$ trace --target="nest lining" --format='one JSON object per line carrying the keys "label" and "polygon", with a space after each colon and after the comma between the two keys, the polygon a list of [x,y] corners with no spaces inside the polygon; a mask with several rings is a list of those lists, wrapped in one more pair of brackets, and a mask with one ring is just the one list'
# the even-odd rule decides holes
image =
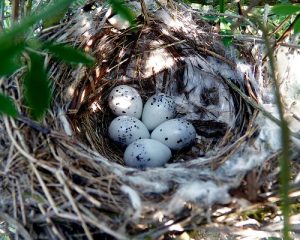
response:
{"label": "nest lining", "polygon": [[[229,201],[228,188],[239,185],[246,168],[238,169],[228,172],[228,165],[234,165],[235,161],[226,161],[230,158],[237,159],[254,153],[254,149],[248,149],[249,139],[255,139],[256,126],[254,122],[257,113],[235,92],[226,83],[225,78],[235,83],[243,92],[251,97],[256,98],[255,90],[252,86],[255,73],[252,67],[253,59],[245,58],[243,64],[248,66],[248,72],[242,72],[236,67],[240,61],[236,57],[237,53],[245,57],[248,50],[232,48],[230,52],[225,49],[211,26],[202,21],[194,14],[187,13],[178,5],[182,12],[174,21],[170,11],[160,9],[150,14],[151,20],[149,25],[144,25],[142,17],[139,23],[137,33],[129,30],[119,31],[101,21],[108,10],[104,8],[97,12],[81,13],[68,21],[64,26],[53,31],[44,31],[42,38],[64,42],[68,42],[81,47],[95,56],[98,62],[95,68],[90,69],[80,66],[76,69],[72,69],[60,63],[50,62],[49,67],[54,84],[55,102],[43,124],[50,130],[50,134],[43,134],[30,126],[4,117],[4,125],[9,138],[13,143],[9,151],[5,151],[4,156],[15,155],[6,166],[14,166],[14,173],[5,178],[14,191],[24,191],[28,197],[21,197],[21,209],[15,214],[30,216],[22,222],[29,222],[43,228],[39,223],[50,221],[52,235],[59,235],[70,226],[78,225],[87,236],[92,236],[91,231],[98,229],[121,239],[149,228],[154,222],[161,224],[171,218],[180,219],[185,211],[191,221],[197,218],[201,219],[205,215],[200,209],[197,216],[191,214],[192,208],[186,202],[197,203],[207,207],[216,202],[224,203]],[[107,96],[114,86],[125,83],[137,88],[145,100],[155,92],[164,92],[173,96],[177,102],[179,115],[193,122],[200,137],[198,145],[176,154],[172,163],[163,168],[158,168],[141,171],[123,166],[122,150],[107,138],[107,127],[113,116],[107,106]],[[158,55],[164,64],[162,67],[151,61],[147,68],[146,60]],[[5,211],[13,212],[14,206],[8,203],[8,197],[2,200]],[[14,91],[15,100],[20,99],[19,91]],[[11,196],[11,191],[4,191],[3,196]],[[19,75],[7,81],[16,81]],[[174,24],[165,23],[171,18]],[[143,225],[140,229],[135,221]]]}
{"label": "nest lining", "polygon": [[[243,130],[251,111],[239,101],[239,97],[224,84],[220,76],[209,66],[215,59],[205,59],[198,52],[198,45],[210,44],[207,36],[203,39],[186,39],[182,32],[167,32],[167,27],[161,22],[157,23],[153,21],[149,26],[140,28],[140,33],[124,33],[120,34],[106,33],[108,35],[93,36],[100,41],[95,41],[90,47],[94,49],[100,48],[94,52],[101,64],[88,76],[92,75],[94,90],[88,81],[84,86],[80,86],[85,94],[86,101],[79,106],[77,110],[72,110],[72,103],[77,102],[82,95],[75,95],[68,112],[76,112],[72,118],[75,128],[82,132],[81,138],[86,140],[99,152],[104,156],[110,159],[122,164],[122,151],[111,143],[107,136],[107,127],[114,117],[107,107],[107,96],[113,86],[120,84],[125,84],[133,86],[140,92],[144,101],[150,96],[158,92],[164,92],[174,97],[178,105],[178,117],[183,117],[192,122],[204,140],[197,142],[202,147],[197,151],[204,155],[209,150],[217,147],[218,143],[223,145],[234,140],[232,136],[237,137],[239,132]],[[180,154],[174,158],[180,159],[187,156],[187,150]],[[225,53],[221,46],[212,46],[213,51],[221,50]],[[110,72],[103,76],[97,77],[97,72]],[[118,56],[119,59],[111,59],[106,56]],[[197,157],[192,151],[190,160]],[[227,71],[231,77],[233,71],[229,68]],[[226,59],[225,56],[219,55],[221,59]],[[89,41],[94,42],[92,37]],[[95,108],[93,113],[90,109]],[[232,121],[235,117],[237,121]],[[183,44],[179,42],[188,42]]]}

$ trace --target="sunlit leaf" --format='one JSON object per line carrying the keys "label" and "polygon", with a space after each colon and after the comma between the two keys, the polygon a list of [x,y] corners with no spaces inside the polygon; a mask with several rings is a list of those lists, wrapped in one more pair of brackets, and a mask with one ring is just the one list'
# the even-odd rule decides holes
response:
{"label": "sunlit leaf", "polygon": [[220,34],[222,38],[222,41],[225,47],[232,45],[233,41],[233,34],[231,30],[231,23],[226,20],[226,19],[222,17],[220,20]]}
{"label": "sunlit leaf", "polygon": [[231,29],[231,27],[232,23],[227,21],[227,19],[223,18],[221,18],[220,21],[220,27],[221,31],[226,31],[224,30],[230,31]]}
{"label": "sunlit leaf", "polygon": [[89,55],[79,50],[67,45],[58,44],[46,43],[44,46],[44,48],[49,50],[53,55],[61,60],[62,60],[69,63],[73,63],[78,64],[76,63],[81,63],[92,66],[95,62],[95,59]]}
{"label": "sunlit leaf", "polygon": [[279,4],[281,5],[276,5],[272,7],[272,11],[274,14],[281,15],[289,15],[294,14],[298,12],[300,12],[300,5],[298,4],[299,5],[287,4]]}
{"label": "sunlit leaf", "polygon": [[15,117],[18,115],[17,109],[12,99],[9,97],[0,93],[0,113],[2,113],[10,116]]}
{"label": "sunlit leaf", "polygon": [[295,23],[294,26],[294,34],[296,34],[300,33],[300,18],[298,18]]}
{"label": "sunlit leaf", "polygon": [[233,41],[233,36],[232,32],[227,30],[224,30],[220,32],[221,38],[222,36],[222,41],[225,47],[232,45]]}
{"label": "sunlit leaf", "polygon": [[49,106],[50,106],[51,98],[50,84],[44,67],[44,58],[36,53],[29,52],[30,60],[30,64],[29,68],[24,77],[24,95],[26,103],[30,109],[32,117],[37,120],[41,118],[44,114]]}
{"label": "sunlit leaf", "polygon": [[108,2],[114,11],[116,12],[123,18],[129,22],[132,27],[134,24],[135,16],[133,12],[126,6],[123,0],[108,0]]}

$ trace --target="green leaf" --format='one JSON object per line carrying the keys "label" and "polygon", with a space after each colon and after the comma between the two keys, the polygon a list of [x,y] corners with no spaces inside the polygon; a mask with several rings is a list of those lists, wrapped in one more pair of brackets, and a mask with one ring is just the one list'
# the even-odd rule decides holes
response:
{"label": "green leaf", "polygon": [[20,63],[18,62],[18,58],[21,53],[24,49],[24,43],[22,42],[20,43],[16,41],[11,40],[10,42],[6,42],[5,44],[1,46],[0,51],[0,76],[6,76],[11,74],[17,70],[20,66]]}
{"label": "green leaf", "polygon": [[95,59],[89,55],[79,50],[67,45],[47,43],[43,45],[45,49],[49,50],[54,56],[63,61],[74,64],[82,63],[90,66],[94,64],[95,63]]}
{"label": "green leaf", "polygon": [[114,11],[116,12],[123,18],[129,22],[131,26],[134,26],[135,24],[134,19],[135,21],[135,17],[136,18],[134,14],[125,4],[123,0],[108,0],[108,2]]}
{"label": "green leaf", "polygon": [[25,42],[25,35],[29,28],[31,27],[39,21],[44,20],[56,14],[62,10],[60,9],[65,9],[75,0],[56,0],[51,4],[50,4],[42,10],[29,16],[24,18],[20,23],[16,23],[13,27],[8,30],[4,32],[4,31],[0,33],[0,66],[1,64],[0,71],[0,76],[8,75],[12,73],[19,67],[16,63],[16,60],[20,53],[24,50]]}
{"label": "green leaf", "polygon": [[298,4],[299,5],[287,4],[279,4],[281,5],[276,5],[272,7],[272,11],[274,14],[281,15],[290,15],[294,14],[298,12],[300,12],[300,5]]}
{"label": "green leaf", "polygon": [[296,21],[294,25],[294,34],[296,34],[300,33],[300,16]]}
{"label": "green leaf", "polygon": [[28,29],[41,20],[44,20],[56,14],[62,10],[60,9],[65,9],[69,7],[70,5],[74,0],[56,0],[50,4],[42,10],[36,13],[34,13],[25,18],[19,23],[17,23],[11,28],[7,31],[0,34],[0,44],[1,48],[5,48],[7,43],[10,41],[16,41],[14,40],[21,38],[19,37],[24,38],[24,34],[28,31]]}
{"label": "green leaf", "polygon": [[[232,32],[227,30],[222,30],[224,31],[220,31],[221,37],[222,37],[222,41],[225,47],[227,47],[231,45],[232,45],[233,41],[233,34]],[[223,36],[221,35],[225,35],[226,36]],[[226,35],[230,35],[231,36],[228,36]]]}
{"label": "green leaf", "polygon": [[231,31],[231,25],[233,24],[226,19],[222,17],[221,19],[220,17],[220,30],[222,31],[226,31],[224,30],[228,31]]}
{"label": "green leaf", "polygon": [[50,105],[51,99],[51,95],[50,84],[46,72],[44,68],[44,58],[36,53],[32,52],[28,52],[30,59],[30,65],[28,70],[24,77],[24,95],[26,103],[30,109],[31,116],[36,120],[38,120],[43,117],[43,116]]}
{"label": "green leaf", "polygon": [[[220,18],[220,34],[222,38],[222,41],[225,47],[232,45],[233,41],[233,34],[231,28],[231,23],[227,21],[227,19],[223,18]],[[231,36],[226,36],[229,35]]]}
{"label": "green leaf", "polygon": [[8,76],[15,72],[15,71],[21,67],[21,66],[18,62],[16,58],[12,57],[8,57],[5,61],[1,60],[0,61],[0,76]]}
{"label": "green leaf", "polygon": [[47,201],[41,194],[37,193],[27,192],[25,192],[21,195],[25,198],[23,199],[34,201],[41,204],[45,204]]}
{"label": "green leaf", "polygon": [[214,22],[220,19],[219,18],[218,16],[212,16],[208,15],[206,16],[202,16],[202,20],[203,19],[209,22]]}
{"label": "green leaf", "polygon": [[225,0],[219,0],[220,9],[220,13],[224,13],[225,11]]}
{"label": "green leaf", "polygon": [[12,117],[16,117],[18,114],[17,108],[16,107],[12,99],[9,97],[0,93],[0,112],[10,116]]}
{"label": "green leaf", "polygon": [[52,16],[44,20],[43,25],[44,28],[47,28],[55,25],[59,23],[60,21],[65,15],[68,9],[69,8],[64,8],[66,9],[61,9],[59,12]]}

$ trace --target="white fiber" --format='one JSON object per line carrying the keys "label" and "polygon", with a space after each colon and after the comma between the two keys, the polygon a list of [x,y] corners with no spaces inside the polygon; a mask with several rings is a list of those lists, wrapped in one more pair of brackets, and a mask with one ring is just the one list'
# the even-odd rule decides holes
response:
{"label": "white fiber", "polygon": [[218,187],[214,182],[210,181],[207,182],[199,181],[189,183],[181,185],[175,194],[169,205],[168,210],[170,212],[180,211],[183,206],[184,206],[186,202],[196,202],[201,203],[207,206],[211,206],[211,204],[216,203],[226,204],[230,201],[230,197],[228,193],[228,187],[224,185]]}
{"label": "white fiber", "polygon": [[65,132],[68,136],[72,136],[73,134],[72,128],[69,122],[66,117],[65,112],[61,109],[59,109],[58,114],[58,118],[59,118],[63,128]]}
{"label": "white fiber", "polygon": [[142,205],[140,197],[136,191],[130,187],[125,185],[122,185],[120,189],[126,194],[128,195],[131,202],[132,207],[136,210],[132,218],[135,219],[139,218],[141,213]]}

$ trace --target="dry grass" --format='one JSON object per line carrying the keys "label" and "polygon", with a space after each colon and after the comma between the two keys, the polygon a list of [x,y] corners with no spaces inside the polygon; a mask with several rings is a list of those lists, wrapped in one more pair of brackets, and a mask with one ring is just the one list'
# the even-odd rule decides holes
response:
{"label": "dry grass", "polygon": [[[194,19],[188,21],[181,15],[176,16],[188,32],[167,26],[149,11],[149,25],[146,25],[140,17],[137,31],[117,31],[104,21],[100,21],[107,11],[103,9],[99,12],[79,14],[53,30],[44,30],[40,38],[70,43],[75,46],[79,46],[96,57],[98,63],[94,68],[88,69],[82,66],[75,68],[68,67],[51,59],[47,64],[53,84],[54,101],[44,121],[40,123],[34,123],[26,118],[16,119],[1,117],[0,122],[0,187],[1,191],[0,210],[11,215],[23,228],[18,228],[18,232],[26,239],[28,234],[34,239],[89,239],[105,237],[104,233],[119,239],[126,239],[133,235],[139,239],[149,236],[156,239],[171,231],[172,227],[180,226],[182,230],[190,231],[210,219],[211,213],[205,205],[193,202],[187,203],[179,213],[166,211],[181,183],[212,180],[221,185],[226,183],[227,179],[221,179],[215,175],[200,171],[204,168],[218,169],[234,154],[247,144],[251,145],[259,130],[255,123],[258,111],[247,102],[227,84],[222,75],[211,68],[206,59],[210,57],[236,71],[236,61],[229,57],[212,27],[193,15]],[[139,90],[144,100],[158,90],[169,93],[171,88],[175,86],[178,92],[187,96],[191,93],[183,79],[185,70],[189,63],[185,59],[192,56],[203,59],[203,66],[191,66],[215,77],[217,82],[229,92],[234,104],[233,113],[236,119],[233,129],[223,122],[213,119],[193,121],[198,134],[205,136],[200,143],[190,148],[176,154],[172,163],[163,168],[141,171],[123,167],[122,150],[107,138],[107,127],[113,116],[107,106],[107,96],[111,88],[120,83],[133,86]],[[172,57],[175,64],[171,67],[162,67],[159,71],[147,72],[145,63],[154,50],[164,50],[166,55]],[[3,90],[13,96],[18,103],[19,110],[25,114],[26,110],[22,105],[21,89],[19,83],[21,74],[17,73],[2,85]],[[257,95],[246,74],[243,83],[236,79],[232,79],[238,89],[253,102],[257,103]],[[241,56],[251,66],[255,66],[253,59],[246,48],[239,48]],[[209,109],[199,108],[199,115],[205,115]],[[256,178],[261,181],[260,186],[270,179]],[[239,181],[245,177],[243,173],[235,178]],[[154,41],[161,43],[153,46]],[[264,165],[260,171],[268,168]],[[266,175],[274,169],[270,168]]]}

